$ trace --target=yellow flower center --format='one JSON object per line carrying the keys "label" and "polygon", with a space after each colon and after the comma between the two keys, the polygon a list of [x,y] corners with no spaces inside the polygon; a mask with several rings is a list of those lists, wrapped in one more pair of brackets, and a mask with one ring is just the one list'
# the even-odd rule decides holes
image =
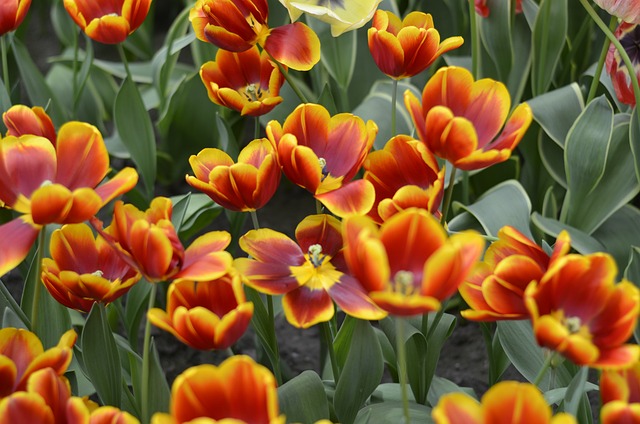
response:
{"label": "yellow flower center", "polygon": [[315,268],[317,268],[321,266],[327,255],[322,255],[322,246],[319,244],[314,244],[309,247],[308,252],[308,259]]}
{"label": "yellow flower center", "polygon": [[297,279],[301,286],[303,285],[311,290],[326,290],[339,281],[343,274],[332,265],[327,255],[322,254],[322,248],[320,244],[314,244],[309,247],[308,254],[304,257],[308,260],[300,266],[291,266],[290,270],[293,276]]}

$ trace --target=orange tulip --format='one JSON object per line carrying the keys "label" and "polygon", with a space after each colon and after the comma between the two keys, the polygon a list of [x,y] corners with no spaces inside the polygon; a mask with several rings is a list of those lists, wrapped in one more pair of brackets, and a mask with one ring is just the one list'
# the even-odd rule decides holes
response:
{"label": "orange tulip", "polygon": [[281,174],[275,149],[267,139],[256,139],[249,143],[240,153],[236,164],[223,150],[211,148],[204,149],[196,155],[190,156],[189,161],[195,176],[185,176],[188,184],[208,195],[211,199],[225,208],[235,211],[253,211],[262,207],[269,201],[274,194],[280,182]]}
{"label": "orange tulip", "polygon": [[368,41],[369,49],[378,68],[385,74],[395,79],[401,79],[417,75],[431,65],[441,55],[462,45],[463,41],[462,37],[450,37],[441,42],[439,33],[435,28],[431,15],[415,11],[410,13],[402,20],[390,11],[377,10],[373,18],[372,26],[368,31]]}
{"label": "orange tulip", "polygon": [[381,223],[400,211],[412,207],[422,208],[437,216],[442,199],[444,182],[444,167],[441,171],[434,155],[428,150],[425,144],[406,135],[398,135],[389,140],[383,149],[369,153],[363,165],[365,171],[363,179],[371,182],[375,190],[375,202],[368,215],[373,218],[376,222]]}
{"label": "orange tulip", "polygon": [[532,120],[532,111],[526,103],[517,106],[505,124],[511,105],[510,97],[505,85],[490,78],[474,81],[470,72],[463,68],[451,66],[440,68],[424,87],[421,103],[409,90],[405,94],[405,103],[416,129],[419,139],[424,142],[434,154],[452,163],[455,167],[466,170],[480,169],[507,160],[524,135]]}
{"label": "orange tulip", "polygon": [[64,7],[77,25],[93,40],[106,44],[117,44],[125,41],[127,37],[142,25],[149,11],[151,0],[64,0]]}
{"label": "orange tulip", "polygon": [[491,387],[483,396],[480,403],[468,395],[460,392],[449,393],[442,396],[432,411],[432,416],[436,424],[532,424],[573,424],[577,423],[574,417],[568,414],[562,413],[552,416],[552,410],[537,387],[531,384],[512,381],[503,381]]}
{"label": "orange tulip", "polygon": [[598,368],[620,368],[629,366],[640,360],[640,346],[633,344],[624,344],[633,333],[640,309],[640,293],[632,283],[625,281],[619,284],[613,284],[617,273],[615,262],[609,254],[596,253],[584,256],[573,254],[555,260],[539,282],[532,282],[526,289],[524,299],[531,318],[536,339],[541,346],[557,351],[578,365],[586,365]]}
{"label": "orange tulip", "polygon": [[640,404],[637,403],[629,404],[622,401],[612,401],[602,406],[600,413],[600,424],[619,424],[623,423],[634,424],[640,423]]}
{"label": "orange tulip", "polygon": [[97,218],[92,219],[92,225],[121,256],[127,263],[139,271],[149,282],[157,282],[172,279],[188,279],[199,281],[216,279],[225,274],[231,266],[232,256],[224,250],[232,239],[227,231],[212,231],[199,237],[185,250],[171,222],[172,210],[171,200],[163,197],[153,198],[149,209],[141,211],[131,204],[124,205],[121,201],[116,202],[111,225],[103,230],[102,223]]}
{"label": "orange tulip", "polygon": [[236,342],[244,333],[253,315],[253,304],[246,301],[241,281],[240,276],[234,273],[230,273],[216,280],[196,282],[184,280],[174,282],[170,285],[167,295],[167,312],[155,307],[148,312],[148,318],[153,325],[171,333],[182,342],[194,348],[203,350],[226,349]]}
{"label": "orange tulip", "polygon": [[54,298],[64,306],[88,313],[95,302],[101,302],[108,304],[124,294],[141,278],[140,274],[133,269],[99,236],[95,238],[90,228],[84,224],[71,224],[55,230],[51,236],[50,247],[51,258],[44,258],[42,265],[42,282]]}
{"label": "orange tulip", "polygon": [[[250,357],[243,355],[235,355],[226,360],[219,366],[205,364],[189,368],[176,378],[172,386],[170,414],[156,413],[151,419],[151,424],[179,424],[191,422],[199,418],[204,422],[225,422],[237,424],[284,424],[286,417],[279,415],[279,410],[275,378],[267,368],[254,362]],[[214,421],[204,421],[207,417]]]}
{"label": "orange tulip", "polygon": [[306,328],[331,319],[335,312],[334,301],[347,314],[361,319],[374,320],[383,318],[386,314],[371,301],[357,281],[347,273],[342,252],[343,247],[340,223],[337,219],[328,215],[320,214],[306,217],[296,228],[296,243],[284,234],[268,229],[251,230],[238,241],[241,248],[254,259],[240,258],[233,263],[239,272],[247,279],[246,283],[262,292],[270,294],[284,294],[282,301],[287,322],[298,328]]}
{"label": "orange tulip", "polygon": [[631,367],[623,369],[604,369],[600,377],[600,394],[603,405],[616,401],[621,401],[630,404],[636,404],[640,405],[640,362],[636,362]]}
{"label": "orange tulip", "polygon": [[9,0],[7,1],[3,1],[0,5],[0,36],[17,29],[24,19],[28,11],[31,4],[31,0]]}
{"label": "orange tulip", "polygon": [[305,24],[298,22],[274,28],[270,28],[267,23],[269,11],[267,0],[198,0],[190,12],[189,18],[193,26],[197,38],[203,41],[211,43],[222,49],[232,52],[243,52],[257,44],[270,54],[274,59],[292,69],[304,71],[312,68],[320,60],[320,43],[316,34]]}
{"label": "orange tulip", "polygon": [[20,263],[26,256],[43,225],[54,223],[62,224],[83,222],[96,214],[100,208],[117,196],[134,188],[138,178],[137,172],[132,168],[124,168],[108,182],[101,184],[109,170],[109,156],[100,132],[94,126],[79,122],[68,122],[59,129],[55,146],[46,138],[34,135],[8,136],[0,140],[0,201],[22,215],[0,226],[0,239],[13,241],[0,251],[0,275],[4,274]]}
{"label": "orange tulip", "polygon": [[350,181],[359,170],[374,142],[378,129],[373,121],[364,122],[361,118],[346,112],[331,117],[323,106],[315,104],[301,104],[287,117],[283,125],[275,121],[270,121],[266,127],[267,136],[278,152],[279,163],[285,175],[294,183],[308,190],[334,214],[340,216],[368,213],[374,203],[375,192],[371,182],[364,180]]}
{"label": "orange tulip", "polygon": [[56,131],[52,121],[43,108],[39,107],[30,108],[23,105],[15,105],[8,109],[2,116],[4,123],[8,130],[6,135],[11,136],[34,135],[47,138],[55,147],[56,143]]}
{"label": "orange tulip", "polygon": [[343,225],[343,233],[345,241],[345,258],[352,275],[359,280],[373,301],[381,308],[394,315],[409,316],[434,311],[440,309],[442,301],[453,295],[480,256],[484,248],[484,239],[477,232],[467,231],[448,237],[446,232],[437,220],[423,209],[411,208],[399,212],[386,221],[378,228],[370,218],[357,216],[346,218]]}
{"label": "orange tulip", "polygon": [[253,46],[244,52],[236,53],[221,49],[216,54],[216,60],[207,62],[200,68],[200,76],[208,92],[209,99],[216,104],[241,112],[241,115],[258,116],[268,113],[283,100],[279,95],[280,89],[284,82],[284,77],[265,51],[260,52],[257,46]]}
{"label": "orange tulip", "polygon": [[14,392],[26,390],[28,380],[35,372],[45,369],[52,369],[56,375],[61,376],[65,373],[72,358],[72,349],[78,335],[71,329],[62,335],[57,346],[45,351],[41,342],[35,334],[24,329],[4,328],[0,331],[0,398],[7,396]]}
{"label": "orange tulip", "polygon": [[475,321],[486,321],[527,319],[529,315],[524,303],[524,291],[532,281],[539,281],[553,262],[568,253],[570,246],[569,234],[563,231],[557,238],[552,256],[547,255],[544,250],[513,227],[505,226],[498,231],[498,241],[494,242],[485,252],[484,261],[477,264],[467,280],[460,286],[459,291],[465,301],[471,309],[461,311],[461,315],[467,319]]}

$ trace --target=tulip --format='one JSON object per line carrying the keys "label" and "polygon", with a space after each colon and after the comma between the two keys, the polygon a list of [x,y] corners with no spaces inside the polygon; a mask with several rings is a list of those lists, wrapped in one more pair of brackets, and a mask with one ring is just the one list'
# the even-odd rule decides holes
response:
{"label": "tulip", "polygon": [[153,325],[171,333],[182,342],[193,348],[202,350],[227,349],[243,335],[253,315],[253,306],[252,302],[246,302],[240,276],[230,273],[216,280],[196,282],[187,280],[176,281],[171,284],[167,293],[167,312],[155,307],[148,312],[148,318]]}
{"label": "tulip", "polygon": [[495,423],[508,424],[573,424],[577,422],[573,416],[565,413],[559,413],[552,417],[552,410],[537,387],[531,384],[512,381],[503,381],[491,387],[483,396],[480,403],[468,395],[460,392],[454,392],[443,395],[439,400],[437,405],[432,409],[432,416],[436,424],[491,424]]}
{"label": "tulip", "polygon": [[513,227],[505,226],[498,231],[498,241],[494,242],[485,252],[484,261],[477,264],[469,277],[459,288],[460,294],[471,309],[461,311],[461,315],[466,319],[478,321],[512,320],[527,319],[529,315],[524,302],[524,293],[528,285],[533,281],[540,281],[544,274],[554,261],[568,253],[570,246],[569,234],[564,231],[558,236],[552,255],[548,255],[544,250]]}
{"label": "tulip", "polygon": [[3,1],[0,5],[0,36],[17,29],[24,19],[28,11],[31,4],[31,0],[9,0],[7,1]]}
{"label": "tulip", "polygon": [[316,34],[306,25],[298,22],[271,29],[267,24],[269,11],[267,0],[198,0],[190,11],[189,17],[197,38],[202,41],[211,43],[222,49],[232,52],[244,52],[257,44],[276,60],[289,68],[303,71],[311,69],[320,59],[320,43]]}
{"label": "tulip", "polygon": [[140,274],[133,269],[99,236],[95,238],[89,226],[82,224],[70,224],[54,231],[51,236],[50,247],[51,258],[44,258],[42,265],[42,282],[53,297],[64,306],[88,313],[95,302],[101,302],[106,305],[123,295],[141,278]]}
{"label": "tulip", "polygon": [[479,169],[507,160],[528,129],[533,117],[530,107],[525,103],[516,107],[507,121],[511,101],[506,86],[500,82],[489,79],[474,81],[470,72],[463,68],[455,67],[443,67],[428,81],[423,90],[421,103],[408,89],[405,95],[405,103],[416,129],[419,139],[425,143],[434,154],[452,163],[455,167],[465,170]]}
{"label": "tulip", "polygon": [[392,12],[377,10],[373,19],[372,26],[368,31],[368,41],[369,49],[378,67],[385,74],[395,79],[402,79],[416,75],[423,71],[443,54],[460,46],[463,42],[462,37],[450,37],[441,42],[439,33],[435,28],[431,15],[415,11],[410,13],[402,20]]}
{"label": "tulip", "polygon": [[8,109],[3,115],[3,121],[8,130],[6,135],[19,137],[23,135],[34,135],[47,138],[55,147],[56,143],[56,132],[52,121],[43,108],[39,107],[30,108],[23,105],[15,105]]}
{"label": "tulip", "polygon": [[352,274],[362,285],[373,301],[381,308],[393,315],[408,316],[439,310],[443,301],[454,294],[458,287],[467,276],[484,249],[484,240],[477,232],[467,231],[448,237],[446,231],[434,217],[423,209],[411,208],[399,212],[386,221],[378,228],[369,217],[355,216],[346,218],[343,224],[343,233],[345,241],[345,259]]}
{"label": "tulip", "polygon": [[181,424],[191,422],[219,422],[261,424],[285,424],[285,417],[279,413],[276,384],[273,374],[266,368],[245,355],[236,355],[227,359],[218,366],[208,364],[191,367],[177,377],[172,386],[171,395],[170,414],[157,413],[152,417],[151,424]]}
{"label": "tulip", "polygon": [[636,24],[640,24],[640,3],[635,0],[594,0],[597,5],[612,15],[617,17],[626,22]]}
{"label": "tulip", "polygon": [[307,328],[318,323],[330,320],[335,315],[333,301],[347,314],[362,319],[371,320],[383,318],[386,314],[369,299],[358,282],[348,275],[344,264],[342,239],[340,222],[334,217],[325,214],[308,216],[296,227],[296,243],[284,234],[268,229],[251,230],[241,238],[239,244],[253,259],[240,258],[235,261],[234,265],[247,280],[247,284],[262,292],[270,294],[283,294],[283,308],[288,322],[299,328]]}
{"label": "tulip", "polygon": [[357,29],[363,26],[371,19],[381,0],[279,0],[286,7],[290,15],[291,21],[296,21],[304,13],[312,16],[324,22],[328,23],[331,27],[331,33],[333,37],[337,37],[345,32]]}
{"label": "tulip", "polygon": [[[615,46],[611,44],[607,53],[606,60],[606,68],[611,78],[616,95],[619,101],[632,106],[636,106],[636,99],[634,94],[632,81],[627,68]],[[614,34],[625,49],[630,58],[634,68],[634,73],[633,78],[640,79],[640,62],[639,58],[640,52],[639,44],[640,38],[640,26],[623,22],[617,28]]]}
{"label": "tulip", "polygon": [[601,252],[585,256],[570,254],[555,260],[539,282],[532,282],[525,291],[524,300],[532,321],[534,333],[538,343],[542,346],[558,352],[578,365],[586,365],[597,368],[620,368],[627,367],[640,360],[640,346],[625,343],[633,333],[640,309],[640,292],[631,282],[624,281],[619,284],[614,283],[617,273],[615,262],[610,255]]}
{"label": "tulip", "polygon": [[241,152],[236,163],[222,150],[211,148],[204,149],[197,155],[193,155],[189,158],[189,162],[196,176],[187,175],[186,180],[188,184],[208,195],[211,199],[225,208],[235,211],[254,211],[264,206],[274,194],[280,182],[281,172],[278,165],[276,151],[267,139],[257,139],[249,143]]}
{"label": "tulip", "polygon": [[70,122],[63,125],[58,132],[55,146],[45,137],[28,134],[17,137],[10,135],[0,140],[0,201],[22,215],[0,226],[0,239],[13,241],[0,251],[0,276],[17,266],[26,256],[43,225],[53,223],[63,224],[84,222],[96,214],[99,209],[114,198],[130,190],[137,184],[138,174],[133,168],[124,168],[108,182],[101,184],[109,170],[109,156],[101,134],[94,126],[80,122]]}
{"label": "tulip", "polygon": [[441,171],[434,156],[427,148],[425,144],[406,135],[398,135],[389,140],[383,149],[369,153],[363,165],[365,171],[363,179],[372,183],[375,191],[375,201],[368,215],[379,224],[400,211],[412,207],[422,208],[435,215],[439,215],[438,210],[442,200],[444,181],[444,167]]}
{"label": "tulip", "polygon": [[636,362],[631,367],[623,369],[604,369],[600,377],[600,394],[603,405],[616,401],[621,401],[628,404],[636,404],[640,405],[640,362]]}
{"label": "tulip", "polygon": [[151,0],[64,0],[64,6],[68,13],[77,25],[93,40],[106,44],[116,44],[124,42],[126,38],[142,25],[149,11]]}
{"label": "tulip", "polygon": [[374,142],[378,129],[373,121],[364,122],[361,118],[346,112],[331,117],[323,106],[315,104],[301,104],[287,117],[283,125],[275,121],[269,121],[266,130],[269,141],[274,145],[278,153],[279,162],[285,175],[294,183],[308,190],[334,214],[342,217],[347,215],[368,213],[375,201],[375,190],[369,181],[362,180],[350,181],[359,170]]}
{"label": "tulip", "polygon": [[284,100],[279,95],[280,89],[284,82],[284,78],[278,68],[270,59],[266,51],[260,52],[257,46],[253,46],[247,50],[239,53],[231,52],[221,49],[216,53],[216,60],[205,63],[200,70],[200,76],[207,90],[209,98],[213,103],[238,111],[241,115],[260,116],[269,112]]}

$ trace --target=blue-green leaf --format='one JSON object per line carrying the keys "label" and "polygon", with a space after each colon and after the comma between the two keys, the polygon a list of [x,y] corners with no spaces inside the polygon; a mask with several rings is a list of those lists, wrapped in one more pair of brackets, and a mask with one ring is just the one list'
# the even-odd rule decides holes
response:
{"label": "blue-green leaf", "polygon": [[278,388],[278,400],[281,412],[286,415],[288,422],[312,423],[322,419],[330,419],[329,408],[323,384],[318,374],[310,370],[306,370],[294,378]]}
{"label": "blue-green leaf", "polygon": [[532,78],[532,89],[534,96],[541,94],[547,91],[550,85],[557,65],[564,46],[568,23],[568,11],[567,0],[541,0],[540,7],[535,22],[533,32],[533,55]]}
{"label": "blue-green leaf", "polygon": [[574,122],[582,112],[584,108],[584,102],[580,88],[575,82],[571,84],[545,93],[535,97],[527,101],[532,110],[535,120],[544,130],[547,135],[556,143],[560,146],[564,146],[565,141],[570,129]]}

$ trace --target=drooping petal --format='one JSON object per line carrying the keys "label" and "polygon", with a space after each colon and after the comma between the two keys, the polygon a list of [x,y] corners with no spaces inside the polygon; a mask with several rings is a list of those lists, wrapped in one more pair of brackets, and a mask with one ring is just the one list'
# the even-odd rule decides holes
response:
{"label": "drooping petal", "polygon": [[384,318],[387,314],[387,312],[379,308],[371,299],[363,289],[357,280],[347,275],[343,275],[338,283],[334,284],[328,289],[328,293],[338,306],[341,309],[347,314],[357,318],[367,320],[378,320]]}
{"label": "drooping petal", "polygon": [[343,217],[351,215],[364,215],[370,210],[374,203],[375,199],[375,191],[372,184],[366,180],[355,180],[343,185],[339,189],[317,194],[314,196],[333,213],[338,216]]}
{"label": "drooping petal", "polygon": [[138,174],[135,168],[127,167],[120,171],[108,181],[96,188],[95,191],[102,200],[103,205],[114,199],[114,198],[131,190],[134,188],[138,181]]}
{"label": "drooping petal", "polygon": [[300,22],[290,24],[271,29],[269,34],[264,43],[264,49],[270,54],[279,62],[294,70],[303,71],[309,71],[320,59],[320,41],[314,31],[306,25]]}
{"label": "drooping petal", "polygon": [[334,308],[332,300],[328,293],[323,289],[309,289],[304,285],[285,294],[282,300],[283,309],[288,322],[298,328],[308,328],[318,323],[328,321],[334,316]]}
{"label": "drooping petal", "polygon": [[226,273],[229,269],[233,260],[232,256],[224,250],[231,241],[231,237],[229,233],[225,231],[212,231],[195,239],[185,251],[183,264],[180,272],[173,277],[177,279],[180,278],[200,281],[207,280],[212,280],[220,277]]}
{"label": "drooping petal", "polygon": [[4,275],[22,262],[29,252],[37,237],[41,227],[33,223],[30,216],[26,215],[17,218],[4,224],[0,225],[0,240],[9,240],[12,242],[0,250],[0,276]]}

